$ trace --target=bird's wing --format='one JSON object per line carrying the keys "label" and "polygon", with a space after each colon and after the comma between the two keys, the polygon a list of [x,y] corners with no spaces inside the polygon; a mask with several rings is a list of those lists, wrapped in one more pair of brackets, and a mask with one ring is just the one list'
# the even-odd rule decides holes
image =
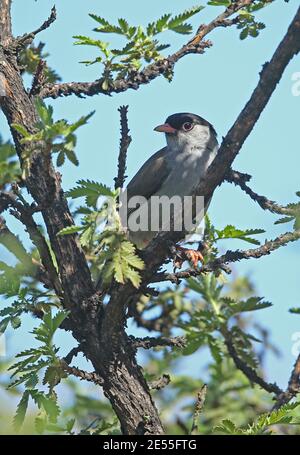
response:
{"label": "bird's wing", "polygon": [[127,187],[127,196],[128,200],[134,196],[142,196],[148,199],[159,190],[162,185],[164,181],[168,176],[170,172],[170,166],[165,158],[166,156],[167,150],[166,146],[148,159],[129,183]]}

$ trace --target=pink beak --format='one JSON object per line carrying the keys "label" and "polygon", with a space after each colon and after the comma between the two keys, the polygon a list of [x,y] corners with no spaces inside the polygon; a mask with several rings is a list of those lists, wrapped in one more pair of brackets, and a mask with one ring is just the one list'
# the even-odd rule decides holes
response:
{"label": "pink beak", "polygon": [[177,130],[167,123],[160,125],[154,128],[154,131],[168,133],[174,134]]}

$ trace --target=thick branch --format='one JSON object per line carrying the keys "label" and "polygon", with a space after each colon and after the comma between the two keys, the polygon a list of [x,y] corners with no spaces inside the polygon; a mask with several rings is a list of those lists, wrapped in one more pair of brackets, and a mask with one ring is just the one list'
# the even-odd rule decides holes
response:
{"label": "thick branch", "polygon": [[271,97],[285,69],[294,56],[298,54],[300,50],[300,8],[299,8],[283,39],[276,50],[270,62],[265,63],[261,72],[259,81],[255,89],[246,105],[239,115],[237,119],[223,140],[217,156],[209,169],[206,177],[198,186],[198,194],[208,198],[212,194],[216,187],[222,183],[232,163],[239,152],[243,144],[251,132],[254,126]]}
{"label": "thick branch", "polygon": [[[299,8],[283,39],[276,50],[270,62],[265,64],[258,83],[248,102],[223,140],[216,158],[210,166],[204,179],[202,179],[197,189],[197,194],[205,197],[205,199],[210,199],[216,187],[222,183],[226,175],[229,171],[232,163],[239,152],[244,142],[251,132],[255,124],[270,98],[286,67],[291,60],[300,50],[300,8]],[[150,271],[160,266],[166,259],[169,254],[169,248],[166,240],[180,241],[184,234],[181,232],[162,233],[155,238],[143,252],[143,258],[147,265],[145,275],[150,278]],[[232,259],[230,255],[228,262]]]}
{"label": "thick branch", "polygon": [[11,39],[11,0],[0,0],[0,43],[3,45],[7,45],[8,43]]}
{"label": "thick branch", "polygon": [[41,97],[45,98],[49,97],[54,98],[61,96],[69,96],[73,94],[77,96],[92,96],[98,94],[106,94],[119,93],[131,89],[137,90],[142,85],[149,83],[160,75],[172,72],[176,63],[185,56],[191,54],[201,54],[205,52],[205,49],[211,47],[212,43],[204,38],[213,30],[219,27],[226,27],[232,25],[236,21],[228,21],[228,17],[232,15],[242,8],[252,3],[254,0],[238,0],[228,7],[226,10],[207,25],[201,25],[192,39],[173,54],[156,62],[150,64],[141,71],[137,72],[132,72],[126,79],[117,79],[110,81],[109,88],[103,88],[103,79],[99,79],[93,82],[73,82],[58,84],[46,84],[41,93]]}

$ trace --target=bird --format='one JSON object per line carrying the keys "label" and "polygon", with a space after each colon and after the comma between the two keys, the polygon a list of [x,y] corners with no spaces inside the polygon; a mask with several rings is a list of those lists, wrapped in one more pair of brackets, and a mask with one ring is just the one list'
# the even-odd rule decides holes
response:
{"label": "bird", "polygon": [[[127,216],[128,236],[130,241],[135,244],[138,249],[144,249],[160,230],[149,227],[136,230],[130,228],[131,222],[136,221],[139,215],[147,213],[150,217],[155,215],[153,209],[150,208],[150,201],[155,196],[166,196],[170,198],[177,195],[181,198],[195,194],[196,188],[205,177],[208,168],[216,156],[218,148],[217,134],[212,124],[200,116],[192,113],[183,112],[173,114],[167,117],[166,121],[154,128],[154,131],[164,133],[167,145],[150,157],[142,166],[128,184],[126,190],[127,201],[134,197],[142,197],[144,202],[132,208],[127,208]],[[190,260],[195,267],[199,261],[203,261],[203,254],[179,246],[181,254],[181,260],[177,263],[182,263],[185,259]],[[211,201],[205,201],[205,211]]]}

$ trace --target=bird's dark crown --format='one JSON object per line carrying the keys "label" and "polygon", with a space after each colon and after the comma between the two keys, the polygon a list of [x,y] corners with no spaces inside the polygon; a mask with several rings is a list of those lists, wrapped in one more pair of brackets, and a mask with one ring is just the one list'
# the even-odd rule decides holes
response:
{"label": "bird's dark crown", "polygon": [[195,114],[191,113],[176,113],[172,115],[171,115],[166,119],[166,123],[167,123],[173,127],[173,128],[180,129],[183,124],[187,122],[197,124],[203,125],[209,127],[211,132],[216,136],[217,134],[212,124],[203,118]]}

